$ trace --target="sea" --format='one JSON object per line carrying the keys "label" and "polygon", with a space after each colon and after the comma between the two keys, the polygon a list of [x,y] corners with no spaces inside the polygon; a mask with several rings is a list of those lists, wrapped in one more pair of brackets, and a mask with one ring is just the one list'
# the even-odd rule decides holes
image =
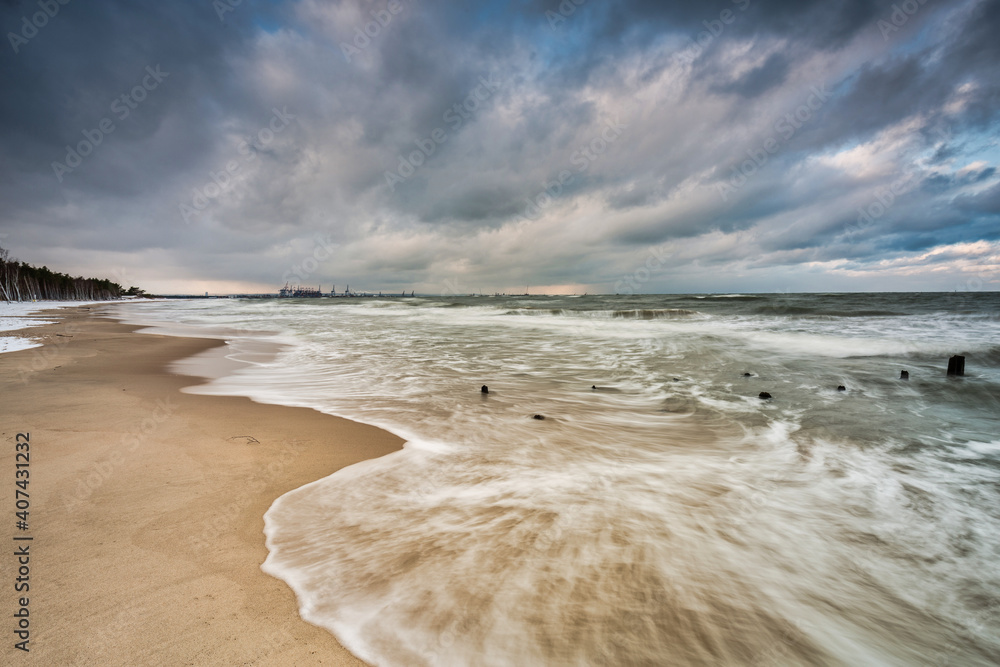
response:
{"label": "sea", "polygon": [[[360,659],[380,666],[799,665],[1000,665],[1000,292],[946,293],[645,295],[641,296],[502,296],[163,301],[112,306],[110,312],[155,331],[224,337],[236,366],[190,392],[248,396],[259,402],[303,406],[381,427],[406,439],[402,450],[339,471],[277,498],[265,516],[268,557],[262,568],[295,590],[303,619],[329,630]],[[965,376],[947,376],[948,359],[965,356]]]}

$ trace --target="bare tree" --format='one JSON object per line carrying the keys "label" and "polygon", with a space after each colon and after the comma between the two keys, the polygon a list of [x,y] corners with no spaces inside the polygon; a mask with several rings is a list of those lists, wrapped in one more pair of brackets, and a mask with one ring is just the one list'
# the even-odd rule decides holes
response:
{"label": "bare tree", "polygon": [[0,291],[2,291],[3,299],[8,302],[12,301],[10,290],[10,269],[8,265],[9,255],[9,251],[0,245]]}

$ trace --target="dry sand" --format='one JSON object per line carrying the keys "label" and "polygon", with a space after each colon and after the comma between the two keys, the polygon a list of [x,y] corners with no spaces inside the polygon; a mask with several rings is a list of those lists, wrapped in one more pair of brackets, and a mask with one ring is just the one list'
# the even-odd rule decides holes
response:
{"label": "dry sand", "polygon": [[[329,633],[300,619],[293,591],[259,569],[266,556],[262,516],[277,496],[350,464],[397,450],[402,441],[382,430],[305,409],[257,404],[245,398],[183,394],[180,389],[201,381],[167,371],[167,363],[221,345],[222,341],[139,334],[133,328],[80,309],[52,311],[59,323],[15,333],[45,339],[44,347],[0,355],[0,515],[3,519],[0,579],[3,644],[0,663],[51,665],[360,665]],[[15,529],[15,439],[17,432],[30,432],[30,531]],[[14,593],[15,561],[13,536],[30,534],[30,593]],[[17,597],[29,597],[30,654],[14,649]]]}

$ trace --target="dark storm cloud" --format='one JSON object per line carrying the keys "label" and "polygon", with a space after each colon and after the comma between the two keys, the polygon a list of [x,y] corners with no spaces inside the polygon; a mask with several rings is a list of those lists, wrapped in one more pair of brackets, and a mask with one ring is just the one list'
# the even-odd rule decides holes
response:
{"label": "dark storm cloud", "polygon": [[[1000,2],[756,1],[599,3],[593,0],[469,4],[441,0],[141,3],[71,1],[15,51],[9,38],[0,52],[0,222],[6,243],[25,260],[66,261],[74,249],[101,250],[133,273],[157,263],[156,283],[167,273],[182,279],[271,283],[313,250],[319,235],[335,245],[330,262],[309,279],[443,291],[443,280],[472,276],[495,289],[521,283],[590,285],[605,290],[635,263],[645,247],[677,242],[679,261],[713,265],[718,275],[753,254],[755,266],[851,261],[875,265],[888,254],[996,238]],[[23,18],[39,11],[37,1],[0,4],[4,35],[23,30]],[[67,163],[67,146],[102,136],[90,154],[63,174],[52,163]],[[276,132],[269,126],[276,112],[289,120]],[[95,135],[105,118],[114,131]]]}
{"label": "dark storm cloud", "polygon": [[[706,2],[661,2],[657,0],[629,0],[615,3],[607,11],[598,3],[591,2],[580,8],[581,13],[592,12],[603,14],[603,20],[595,28],[595,38],[608,45],[619,42],[637,33],[658,33],[666,30],[692,33],[720,28],[714,24],[726,10],[736,13],[746,12],[746,21],[742,18],[721,28],[744,34],[770,34],[784,36],[793,35],[822,49],[835,48],[844,44],[860,30],[868,29],[880,15],[889,13],[892,2],[861,0],[830,2],[822,0],[760,2],[756,0],[710,0]],[[532,5],[541,11],[559,12],[559,2],[539,0]]]}
{"label": "dark storm cloud", "polygon": [[[232,87],[226,57],[253,29],[236,15],[223,25],[207,2],[176,2],[149,5],[125,2],[96,3],[71,3],[60,7],[60,11],[16,54],[8,43],[0,58],[5,93],[0,102],[0,117],[6,129],[2,139],[6,155],[13,153],[23,160],[40,148],[58,148],[77,139],[82,129],[111,114],[111,103],[141,82],[145,67],[158,65],[171,73],[170,92],[143,102],[143,111],[119,128],[129,141],[150,135],[171,112],[187,113],[192,121],[211,110],[199,106],[210,97],[231,97],[237,108],[248,101],[238,88]],[[20,33],[22,17],[38,11],[37,4],[24,2],[3,7],[1,23],[5,34]],[[191,133],[206,131],[205,123],[191,123]],[[17,164],[22,168],[30,167],[31,160]]]}
{"label": "dark storm cloud", "polygon": [[[964,212],[976,214],[985,214],[995,216],[1000,214],[1000,184],[996,184],[988,189],[980,193],[973,195],[964,195],[956,199],[955,204],[958,209]],[[997,234],[1000,234],[1000,227],[994,226],[993,228],[994,232],[991,238],[995,238]],[[992,172],[992,170],[983,170],[988,171]]]}
{"label": "dark storm cloud", "polygon": [[783,83],[789,69],[789,63],[787,57],[780,53],[776,53],[769,56],[764,63],[745,74],[737,80],[715,87],[716,91],[724,93],[732,93],[747,97],[755,97],[764,93],[768,90]]}

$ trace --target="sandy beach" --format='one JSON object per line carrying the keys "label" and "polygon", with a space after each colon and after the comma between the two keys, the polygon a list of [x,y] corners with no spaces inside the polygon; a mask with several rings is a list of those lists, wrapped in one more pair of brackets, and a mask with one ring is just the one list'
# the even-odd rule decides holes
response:
{"label": "sandy beach", "polygon": [[[15,333],[45,340],[42,347],[0,355],[0,431],[2,435],[0,502],[6,518],[6,553],[16,535],[30,535],[30,593],[14,594],[15,558],[0,558],[4,595],[4,664],[87,665],[362,665],[330,634],[301,620],[292,590],[259,569],[266,556],[262,515],[279,495],[359,461],[391,452],[402,446],[400,439],[379,429],[305,409],[257,404],[245,398],[192,395],[179,391],[201,380],[169,372],[168,363],[222,345],[223,341],[140,334],[135,329],[79,307],[44,314],[60,322]],[[18,433],[30,433],[30,515],[28,532],[14,528],[15,440]],[[19,594],[30,598],[30,654],[15,649],[11,617]]]}

